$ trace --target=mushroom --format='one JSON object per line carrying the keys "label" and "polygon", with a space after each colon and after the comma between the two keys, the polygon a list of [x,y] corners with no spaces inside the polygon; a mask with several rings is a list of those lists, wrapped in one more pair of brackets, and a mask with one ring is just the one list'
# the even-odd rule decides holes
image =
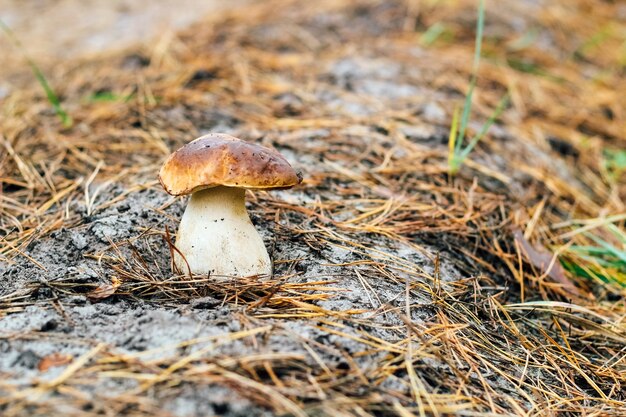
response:
{"label": "mushroom", "polygon": [[187,144],[173,153],[165,162],[159,173],[159,180],[167,193],[177,196],[191,194],[177,233],[174,266],[180,271],[217,277],[246,277],[256,275],[272,276],[272,264],[262,239],[249,218],[245,205],[245,190],[288,189],[301,182],[301,175],[294,170],[284,157],[274,150],[227,135],[214,133],[203,136]]}

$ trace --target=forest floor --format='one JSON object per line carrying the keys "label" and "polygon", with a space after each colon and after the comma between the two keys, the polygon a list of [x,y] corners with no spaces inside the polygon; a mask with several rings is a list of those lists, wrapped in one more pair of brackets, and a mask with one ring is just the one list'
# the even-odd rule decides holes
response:
{"label": "forest floor", "polygon": [[[428,2],[326,0],[321,2],[271,1],[219,13],[153,44],[42,66],[70,119],[62,123],[32,75],[24,71],[7,76],[8,89],[0,97],[0,409],[2,416],[54,416],[451,415],[622,415],[626,406],[626,280],[618,258],[625,216],[626,82],[626,8],[616,3],[576,0],[487,2],[483,53],[468,131],[477,133],[506,93],[512,100],[456,176],[448,175],[448,137],[455,108],[461,107],[470,83],[476,21],[476,1]],[[224,132],[277,149],[305,176],[302,184],[291,190],[248,193],[248,209],[275,262],[272,281],[250,278],[217,283],[209,277],[172,276],[168,234],[174,234],[187,200],[166,195],[155,176],[172,150],[207,132]]]}

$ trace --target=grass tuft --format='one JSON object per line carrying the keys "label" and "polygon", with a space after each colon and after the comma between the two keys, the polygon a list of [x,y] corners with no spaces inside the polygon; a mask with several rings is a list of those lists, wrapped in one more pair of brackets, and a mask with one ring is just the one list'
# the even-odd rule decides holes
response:
{"label": "grass tuft", "polygon": [[614,224],[610,223],[601,228],[592,232],[582,233],[581,244],[572,245],[567,249],[565,258],[562,262],[563,266],[572,273],[585,278],[599,281],[606,284],[613,284],[626,289],[626,233]]}
{"label": "grass tuft", "polygon": [[31,57],[27,54],[23,45],[19,39],[7,25],[0,18],[0,27],[14,45],[22,54],[32,71],[35,77],[43,89],[48,100],[54,109],[57,116],[58,116],[64,127],[68,128],[73,125],[73,121],[71,117],[63,108],[58,97],[49,84],[45,76],[39,67]]}
{"label": "grass tuft", "polygon": [[468,92],[465,99],[459,127],[457,131],[457,122],[453,121],[450,132],[448,164],[448,173],[453,176],[457,173],[477,143],[484,137],[491,126],[500,115],[508,103],[508,96],[504,96],[500,101],[488,120],[483,125],[481,129],[470,141],[465,147],[463,145],[471,111],[473,93],[477,82],[477,76],[480,60],[484,27],[484,0],[480,0],[478,11],[478,16],[476,32],[475,47],[472,71],[472,75]]}

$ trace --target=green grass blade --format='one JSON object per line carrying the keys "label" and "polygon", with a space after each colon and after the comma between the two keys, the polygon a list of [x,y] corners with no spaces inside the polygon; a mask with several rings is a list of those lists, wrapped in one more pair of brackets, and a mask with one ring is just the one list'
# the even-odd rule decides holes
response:
{"label": "green grass blade", "polygon": [[475,47],[472,71],[472,75],[468,92],[466,96],[461,123],[457,140],[457,153],[460,151],[468,123],[471,110],[471,105],[473,92],[477,82],[477,75],[480,61],[484,24],[484,0],[480,0],[478,14],[476,39],[475,40]]}
{"label": "green grass blade", "polygon": [[623,244],[626,245],[626,233],[613,224],[609,224],[606,226],[609,230],[614,236],[617,239]]}
{"label": "green grass blade", "polygon": [[572,274],[585,278],[594,280],[598,280],[606,284],[615,284],[626,288],[626,281],[623,274],[612,274],[606,273],[596,268],[578,265],[576,262],[569,260],[561,260],[561,265]]}
{"label": "green grass blade", "polygon": [[9,27],[0,19],[0,27],[11,41],[22,54],[26,60],[37,80],[42,87],[48,100],[52,106],[64,127],[71,127],[73,123],[72,119],[62,107],[58,97],[47,81],[43,73],[34,61],[26,53],[22,44]]}
{"label": "green grass blade", "polygon": [[586,254],[596,256],[602,256],[606,255],[607,251],[600,247],[595,246],[591,246],[571,245],[567,250],[568,252],[572,252],[584,255]]}
{"label": "green grass blade", "polygon": [[73,123],[72,118],[66,113],[62,107],[57,95],[50,86],[42,72],[36,64],[28,58],[28,62],[35,76],[44,90],[46,94],[48,100],[53,107],[57,115],[61,121],[64,127],[71,127]]}
{"label": "green grass blade", "polygon": [[459,112],[458,111],[458,107],[455,107],[453,115],[452,124],[450,129],[449,138],[448,168],[450,175],[455,175],[459,168],[457,161],[457,156],[456,145],[455,143],[457,139],[458,119]]}
{"label": "green grass blade", "polygon": [[600,253],[594,251],[589,253],[588,255],[584,254],[586,252],[573,250],[568,252],[576,253],[580,259],[584,260],[593,265],[598,265],[607,268],[613,268],[613,269],[626,271],[626,263],[617,261],[614,259],[606,259],[606,252],[600,248],[596,248],[600,250]]}
{"label": "green grass blade", "polygon": [[471,108],[472,97],[476,82],[476,81],[473,75],[470,85],[465,101],[462,114],[460,127],[458,133],[455,150],[457,154],[460,152],[465,135],[465,133],[469,119]]}
{"label": "green grass blade", "polygon": [[477,32],[475,44],[475,50],[473,66],[473,74],[477,74],[478,69],[480,61],[482,43],[484,24],[484,0],[480,0],[479,5],[477,27]]}
{"label": "green grass blade", "polygon": [[599,237],[592,234],[587,234],[587,236],[599,245],[606,250],[607,254],[609,254],[625,263],[626,263],[626,251],[621,251],[616,248],[612,245]]}
{"label": "green grass blade", "polygon": [[420,37],[420,43],[426,46],[431,46],[446,30],[446,26],[440,22],[436,22],[436,23],[430,26]]}
{"label": "green grass blade", "polygon": [[469,154],[480,140],[484,137],[490,127],[494,124],[497,119],[501,114],[505,108],[509,101],[508,95],[505,95],[499,102],[496,108],[492,113],[487,121],[483,125],[480,131],[473,137],[468,146],[464,148],[460,155],[461,160],[465,160]]}

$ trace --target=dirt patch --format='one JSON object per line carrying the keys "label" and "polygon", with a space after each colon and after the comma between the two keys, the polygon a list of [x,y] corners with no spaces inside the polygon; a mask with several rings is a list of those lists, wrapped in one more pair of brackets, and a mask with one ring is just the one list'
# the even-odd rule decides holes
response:
{"label": "dirt patch", "polygon": [[[589,143],[610,147],[623,144],[619,131],[623,116],[607,97],[620,101],[611,88],[594,85],[595,96],[580,94],[592,86],[572,67],[596,70],[611,65],[601,56],[584,63],[554,61],[542,48],[564,50],[570,46],[540,18],[503,19],[498,8],[488,15],[487,32],[495,36],[488,45],[497,52],[502,28],[517,35],[538,24],[543,42],[526,52],[565,82],[486,62],[470,130],[476,131],[507,89],[519,95],[456,179],[447,176],[447,140],[451,110],[462,101],[469,79],[474,11],[468,3],[456,10],[441,6],[417,13],[402,2],[304,4],[292,2],[248,7],[245,15],[231,14],[194,27],[157,53],[139,48],[64,69],[56,81],[75,125],[63,129],[37,87],[3,100],[1,177],[3,181],[0,310],[0,410],[7,415],[253,415],[400,414],[541,413],[547,411],[620,413],[624,366],[614,361],[624,344],[622,289],[568,274],[566,286],[523,258],[515,239],[517,229],[525,231],[530,242],[556,248],[566,243],[552,227],[570,216],[594,216],[623,210],[624,185],[598,178],[601,151],[560,152],[549,143],[554,134],[570,138],[574,149]],[[306,177],[302,185],[287,191],[248,193],[248,209],[275,263],[275,280],[262,281],[251,278],[225,283],[206,277],[172,276],[167,233],[174,233],[186,202],[166,195],[154,177],[169,152],[201,134],[220,131],[276,148]],[[417,35],[444,14],[458,41],[433,48],[420,44]],[[556,90],[586,112],[573,119],[550,98]],[[70,358],[66,364],[40,369],[50,354]],[[612,122],[603,124],[595,119],[605,105],[611,108]]]}
{"label": "dirt patch", "polygon": [[[229,1],[227,5],[217,1],[182,0],[175,4],[161,0],[146,2],[119,0],[112,1],[92,0],[87,1],[65,0],[44,0],[29,2],[7,0],[0,3],[0,14],[4,22],[20,39],[30,55],[46,62],[52,59],[65,59],[123,49],[139,42],[158,40],[196,22],[204,16],[244,5],[245,0]],[[10,64],[16,54],[11,52],[12,48],[3,37],[0,43],[3,52],[1,64]]]}

